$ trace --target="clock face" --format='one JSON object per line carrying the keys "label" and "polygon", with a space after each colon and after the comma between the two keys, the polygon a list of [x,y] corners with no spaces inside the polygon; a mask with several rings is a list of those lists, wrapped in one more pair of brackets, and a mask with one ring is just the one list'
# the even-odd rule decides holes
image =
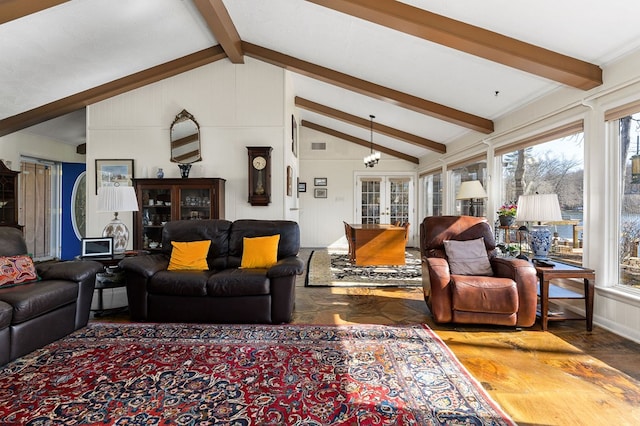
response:
{"label": "clock face", "polygon": [[265,158],[261,156],[258,156],[254,158],[252,163],[254,168],[257,170],[261,170],[265,168],[267,163]]}

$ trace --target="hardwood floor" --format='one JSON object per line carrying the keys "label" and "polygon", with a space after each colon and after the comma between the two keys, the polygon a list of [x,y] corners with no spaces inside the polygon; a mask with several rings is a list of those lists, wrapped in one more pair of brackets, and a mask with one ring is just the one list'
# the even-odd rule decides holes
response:
{"label": "hardwood floor", "polygon": [[[544,333],[538,323],[530,329],[518,331],[511,328],[437,325],[433,322],[423,298],[421,288],[338,288],[304,287],[304,275],[298,278],[293,324],[402,324],[427,323],[451,349],[462,363],[512,418],[521,425],[640,425],[640,345],[609,332],[595,325],[593,332],[587,332],[584,321],[553,322]],[[126,320],[126,316],[113,317],[113,321]]]}

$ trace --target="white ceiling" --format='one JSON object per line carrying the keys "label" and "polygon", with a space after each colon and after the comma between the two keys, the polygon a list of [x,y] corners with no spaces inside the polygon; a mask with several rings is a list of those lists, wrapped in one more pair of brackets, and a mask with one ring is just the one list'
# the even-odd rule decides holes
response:
{"label": "white ceiling", "polygon": [[[225,5],[242,40],[380,85],[485,118],[495,120],[521,106],[562,86],[556,82],[455,50],[302,0],[224,0]],[[0,25],[0,120],[4,119],[85,90],[218,44],[191,0],[74,0]],[[640,47],[640,0],[611,0],[604,2],[577,0],[539,0],[534,2],[494,0],[403,0],[407,4],[490,30],[597,65],[601,68]],[[376,122],[445,144],[472,130],[300,75],[294,75],[295,95],[365,119],[374,113]],[[81,113],[65,121],[57,119],[30,129],[76,145],[84,136],[83,118]],[[298,108],[297,117],[369,141],[369,130]],[[429,153],[427,149],[377,134],[374,142],[416,157]],[[69,131],[75,125],[78,130],[70,135],[59,134],[57,129]]]}

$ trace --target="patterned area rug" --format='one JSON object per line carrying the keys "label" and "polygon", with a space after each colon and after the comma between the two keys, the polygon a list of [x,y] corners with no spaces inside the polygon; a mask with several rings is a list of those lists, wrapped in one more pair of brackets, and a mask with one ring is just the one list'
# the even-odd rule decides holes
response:
{"label": "patterned area rug", "polygon": [[356,266],[350,262],[346,251],[321,249],[312,252],[307,269],[307,275],[305,281],[306,286],[390,286],[400,287],[415,286],[422,286],[421,273],[421,260],[419,250],[408,247],[406,251],[406,264],[402,266]]}
{"label": "patterned area rug", "polygon": [[514,424],[469,374],[434,332],[422,325],[392,327],[373,325],[358,326],[127,324],[91,323],[88,327],[0,368],[0,424],[56,425],[99,424],[138,425],[178,424],[275,425],[332,425],[336,424],[387,425],[509,425]]}

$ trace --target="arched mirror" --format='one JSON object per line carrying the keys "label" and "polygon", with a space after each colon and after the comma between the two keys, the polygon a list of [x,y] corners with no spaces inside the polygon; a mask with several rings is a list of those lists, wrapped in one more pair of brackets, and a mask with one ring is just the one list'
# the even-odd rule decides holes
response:
{"label": "arched mirror", "polygon": [[189,164],[202,160],[200,148],[199,125],[193,116],[184,109],[175,118],[170,129],[171,151],[171,161],[183,164]]}

